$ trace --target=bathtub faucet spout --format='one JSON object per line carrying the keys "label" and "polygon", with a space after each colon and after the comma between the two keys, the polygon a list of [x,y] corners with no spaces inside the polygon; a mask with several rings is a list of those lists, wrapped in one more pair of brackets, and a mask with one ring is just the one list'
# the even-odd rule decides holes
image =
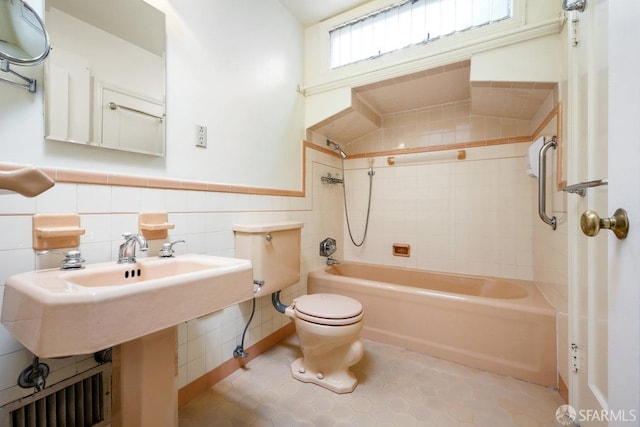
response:
{"label": "bathtub faucet spout", "polygon": [[327,256],[326,264],[330,266],[332,265],[336,265],[341,263],[340,261],[329,256],[328,258]]}

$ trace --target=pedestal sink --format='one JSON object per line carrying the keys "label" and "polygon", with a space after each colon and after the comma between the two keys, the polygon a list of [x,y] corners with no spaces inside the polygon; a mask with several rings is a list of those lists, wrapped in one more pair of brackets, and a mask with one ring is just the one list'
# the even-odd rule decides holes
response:
{"label": "pedestal sink", "polygon": [[[193,254],[167,258],[144,258],[133,264],[117,264],[113,262],[87,265],[85,269],[72,271],[55,269],[33,271],[12,276],[6,281],[0,322],[26,347],[40,358],[47,358],[91,353],[121,344],[122,364],[122,381],[123,425],[150,426],[177,425],[177,392],[176,325],[252,298],[253,294],[252,264],[247,260]],[[159,411],[157,405],[163,405],[167,410]]]}

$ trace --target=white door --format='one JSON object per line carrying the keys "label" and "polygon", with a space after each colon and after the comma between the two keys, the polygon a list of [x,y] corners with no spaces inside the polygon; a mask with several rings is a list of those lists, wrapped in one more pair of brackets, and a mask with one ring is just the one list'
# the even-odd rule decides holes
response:
{"label": "white door", "polygon": [[612,416],[617,416],[617,420],[609,422],[609,426],[623,426],[640,425],[640,3],[636,0],[610,0],[609,5],[610,28],[609,95],[609,215],[617,208],[623,208],[628,212],[630,226],[628,238],[620,241],[609,234],[609,347],[609,406]]}
{"label": "white door", "polygon": [[[636,0],[589,0],[585,13],[573,12],[570,16],[570,39],[575,34],[578,45],[569,49],[570,100],[576,108],[570,113],[569,126],[571,157],[569,168],[569,184],[608,177],[609,186],[589,189],[585,198],[569,195],[570,341],[577,345],[575,370],[570,377],[570,403],[577,411],[577,421],[583,426],[599,425],[620,426],[640,425],[640,77],[640,3]],[[602,217],[609,217],[618,208],[624,208],[629,215],[630,231],[626,240],[618,240],[611,231],[601,230],[599,236],[588,238],[581,234],[578,217],[587,209],[594,210]]]}
{"label": "white door", "polygon": [[[584,197],[573,194],[568,195],[569,283],[569,341],[570,346],[569,387],[570,404],[577,410],[577,421],[583,426],[604,426],[608,424],[599,416],[608,410],[608,293],[607,281],[609,231],[603,229],[596,237],[588,237],[582,233],[580,226],[581,213],[591,209],[602,216],[608,216],[608,186],[587,188]],[[604,0],[589,0],[585,12],[574,11],[568,14],[568,95],[569,99],[568,136],[569,151],[568,174],[568,184],[598,180],[607,180],[608,136],[608,2]],[[594,413],[598,416],[583,416]]]}

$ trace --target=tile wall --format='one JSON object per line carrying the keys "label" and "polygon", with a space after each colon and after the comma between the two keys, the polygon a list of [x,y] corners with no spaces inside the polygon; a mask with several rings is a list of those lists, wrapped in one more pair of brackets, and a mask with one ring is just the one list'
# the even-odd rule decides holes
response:
{"label": "tile wall", "polygon": [[471,100],[462,101],[384,115],[381,128],[364,136],[354,140],[345,145],[347,152],[351,154],[437,146],[518,137],[531,134],[531,120],[505,118],[471,114]]}
{"label": "tile wall", "polygon": [[[527,164],[526,154],[529,142],[467,149],[467,159],[426,162],[418,165],[411,164],[388,166],[385,157],[375,157],[371,209],[367,243],[360,248],[345,243],[345,259],[397,266],[467,274],[477,274],[531,280],[533,275],[532,236],[535,208],[533,204],[532,179],[526,174]],[[348,203],[352,230],[356,240],[361,239],[365,224],[369,178],[367,174],[367,159],[357,159],[352,162],[346,173]],[[392,256],[393,243],[410,244],[411,257]]]}
{"label": "tile wall", "polygon": [[[305,222],[302,231],[302,281],[282,292],[282,301],[287,305],[295,296],[306,293],[306,272],[323,265],[323,259],[318,256],[317,244],[328,235],[340,237],[342,233],[341,199],[320,183],[320,176],[335,171],[339,162],[336,158],[312,149],[307,149],[306,189],[304,197],[292,197],[102,185],[59,183],[48,191],[32,199],[16,195],[0,195],[0,229],[4,235],[0,242],[0,283],[13,274],[30,270],[57,266],[59,259],[54,255],[36,257],[32,249],[31,234],[31,215],[38,213],[80,213],[81,225],[86,231],[81,240],[80,249],[88,263],[115,261],[122,231],[137,231],[138,212],[166,211],[175,227],[169,234],[169,240],[185,239],[187,243],[175,245],[176,253],[198,253],[234,257],[233,224],[293,220]],[[178,326],[179,354],[179,387],[184,386],[231,358],[233,350],[241,341],[241,335],[251,311],[251,300]],[[15,385],[19,373],[30,364],[33,356],[0,325],[0,406],[32,393]],[[270,296],[256,299],[256,313],[245,338],[245,349],[287,324],[288,320],[271,306]],[[93,354],[59,359],[43,359],[52,369],[47,384],[52,384],[94,366]],[[155,256],[163,241],[152,241],[146,256]],[[0,298],[5,289],[0,285]]]}

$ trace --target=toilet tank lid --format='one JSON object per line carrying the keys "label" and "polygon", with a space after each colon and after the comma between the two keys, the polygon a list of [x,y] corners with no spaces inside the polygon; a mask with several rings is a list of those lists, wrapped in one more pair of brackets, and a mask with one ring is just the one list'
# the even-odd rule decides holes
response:
{"label": "toilet tank lid", "polygon": [[259,233],[280,231],[297,229],[302,228],[304,224],[302,222],[292,221],[283,221],[281,222],[266,223],[252,224],[234,224],[232,227],[233,231],[239,232],[250,233]]}

